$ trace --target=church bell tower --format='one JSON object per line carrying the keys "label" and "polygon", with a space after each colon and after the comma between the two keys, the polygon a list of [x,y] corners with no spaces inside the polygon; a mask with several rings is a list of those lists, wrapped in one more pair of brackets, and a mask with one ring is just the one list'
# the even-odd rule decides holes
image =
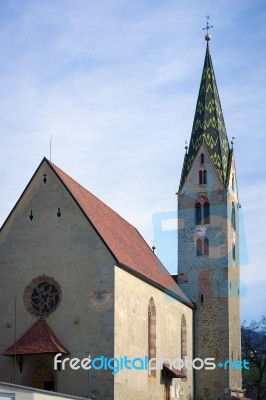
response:
{"label": "church bell tower", "polygon": [[178,194],[178,283],[187,296],[195,303],[194,322],[194,358],[215,358],[216,368],[212,370],[195,369],[195,399],[222,400],[229,399],[235,395],[242,397],[241,382],[241,370],[234,368],[234,363],[241,359],[239,277],[240,272],[239,253],[239,228],[238,213],[239,205],[233,145],[233,141],[229,144],[210,53],[209,42],[211,37],[208,33],[205,37],[207,42],[205,59],[190,141],[186,149]]}

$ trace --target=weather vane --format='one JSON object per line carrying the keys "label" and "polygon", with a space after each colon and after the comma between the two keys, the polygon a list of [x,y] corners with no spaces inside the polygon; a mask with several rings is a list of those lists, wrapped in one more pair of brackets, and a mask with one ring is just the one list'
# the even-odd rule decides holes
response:
{"label": "weather vane", "polygon": [[207,34],[205,36],[205,40],[207,41],[211,40],[211,35],[209,34],[209,30],[213,28],[214,27],[210,25],[209,22],[209,15],[206,16],[207,20],[206,27],[205,27],[202,29],[207,31]]}

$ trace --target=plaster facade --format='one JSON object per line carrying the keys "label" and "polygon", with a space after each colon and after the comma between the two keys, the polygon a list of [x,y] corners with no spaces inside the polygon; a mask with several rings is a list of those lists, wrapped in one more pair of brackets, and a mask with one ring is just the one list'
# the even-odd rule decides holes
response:
{"label": "plaster facade", "polygon": [[[1,231],[1,257],[0,280],[1,284],[0,299],[2,305],[0,309],[1,351],[14,343],[15,298],[16,300],[16,337],[19,338],[37,320],[26,309],[23,302],[24,289],[33,279],[44,274],[53,278],[61,286],[62,300],[58,307],[47,319],[49,325],[60,341],[70,352],[72,357],[85,358],[90,351],[93,357],[103,354],[107,357],[113,357],[114,317],[113,299],[114,287],[114,276],[113,271],[114,259],[100,238],[52,170],[44,162],[35,175]],[[110,371],[91,371],[90,376],[90,388],[88,388],[88,372],[83,370],[77,371],[67,368],[63,371],[54,371],[55,390],[64,393],[86,396],[89,390],[99,398],[113,399],[113,376]],[[14,378],[14,357],[0,357],[0,375],[2,381],[31,386],[32,374],[38,364],[43,363],[53,370],[53,355],[24,355],[23,360],[23,368],[21,373],[17,364]],[[99,311],[91,306],[88,298],[100,289],[107,290],[112,296],[112,300],[106,309]],[[43,174],[47,174],[47,182],[43,182]],[[28,219],[32,209],[33,220]],[[61,217],[56,215],[60,207]]]}
{"label": "plaster facade", "polygon": [[[143,359],[148,353],[148,311],[149,301],[153,299],[156,310],[156,358],[160,358],[173,360],[181,357],[181,325],[182,317],[186,319],[187,335],[187,358],[192,360],[193,320],[192,309],[138,278],[133,276],[119,267],[115,267],[115,340],[114,344],[115,356],[119,358],[126,355],[131,359],[138,357]],[[187,379],[174,378],[170,382],[163,378],[162,371],[158,368],[155,376],[151,376],[147,371],[133,371],[125,369],[115,376],[115,400],[147,400],[152,399],[157,400],[164,399],[165,385],[169,386],[170,398],[175,399],[180,398],[193,399],[193,370],[186,370]]]}

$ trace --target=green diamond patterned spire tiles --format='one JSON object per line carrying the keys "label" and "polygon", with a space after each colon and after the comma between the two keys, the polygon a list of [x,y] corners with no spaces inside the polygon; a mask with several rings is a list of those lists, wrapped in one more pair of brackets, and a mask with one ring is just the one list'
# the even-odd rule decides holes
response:
{"label": "green diamond patterned spire tiles", "polygon": [[185,156],[181,178],[180,186],[180,190],[189,172],[193,162],[202,143],[204,142],[218,175],[225,186],[227,181],[228,162],[230,150],[220,101],[216,82],[208,42],[207,44],[205,59],[199,93],[196,108],[192,131],[188,152]]}

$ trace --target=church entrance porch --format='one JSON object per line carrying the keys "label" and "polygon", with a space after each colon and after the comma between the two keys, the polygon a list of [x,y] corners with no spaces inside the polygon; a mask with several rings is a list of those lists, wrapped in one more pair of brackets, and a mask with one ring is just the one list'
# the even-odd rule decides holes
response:
{"label": "church entrance porch", "polygon": [[55,387],[54,380],[54,376],[52,371],[46,366],[42,364],[35,371],[32,378],[32,387],[35,388],[51,391],[54,391],[54,385]]}

